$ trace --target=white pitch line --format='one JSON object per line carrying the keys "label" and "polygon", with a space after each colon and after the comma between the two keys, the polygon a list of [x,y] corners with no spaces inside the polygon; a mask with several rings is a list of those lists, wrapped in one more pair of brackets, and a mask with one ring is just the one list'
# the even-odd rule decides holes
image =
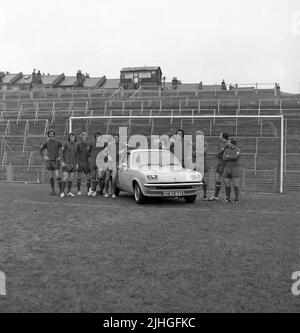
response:
{"label": "white pitch line", "polygon": [[[40,201],[18,200],[14,200],[14,203],[27,204],[47,205],[51,205],[56,204],[60,206],[79,207],[85,207],[83,206],[95,208],[102,210],[107,208],[129,210],[144,210],[148,209],[149,210],[153,210],[153,206],[140,206],[130,207],[115,205],[103,205],[102,203],[96,204],[77,203],[55,202]],[[215,204],[210,208],[204,208],[200,206],[196,208],[185,208],[181,206],[176,207],[174,206],[170,207],[162,206],[155,206],[156,210],[160,208],[167,210],[179,210],[199,212],[210,212],[215,211]],[[287,213],[283,211],[265,210],[261,210],[247,209],[244,207],[242,207],[243,212],[258,214],[262,214],[280,215]],[[223,212],[239,212],[239,209],[231,209],[225,208],[220,210]],[[295,215],[299,214],[300,216],[300,211],[295,211],[294,213]]]}

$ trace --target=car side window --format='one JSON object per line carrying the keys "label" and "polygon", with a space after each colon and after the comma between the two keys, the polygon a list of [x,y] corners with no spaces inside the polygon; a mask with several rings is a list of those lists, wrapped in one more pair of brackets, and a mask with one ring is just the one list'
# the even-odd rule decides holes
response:
{"label": "car side window", "polygon": [[127,166],[129,169],[130,165],[130,152],[128,152],[127,155]]}

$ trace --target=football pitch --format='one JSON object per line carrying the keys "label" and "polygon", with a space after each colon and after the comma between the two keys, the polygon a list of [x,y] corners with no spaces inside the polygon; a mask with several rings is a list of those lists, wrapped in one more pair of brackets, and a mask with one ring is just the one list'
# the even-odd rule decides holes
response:
{"label": "football pitch", "polygon": [[49,186],[38,184],[10,184],[2,182],[0,186],[0,270],[6,275],[6,295],[0,296],[0,312],[193,312],[300,312],[300,298],[292,295],[292,272],[300,270],[299,242],[300,238],[300,193],[282,194],[241,193],[241,203],[237,205],[197,200],[194,204],[186,204],[183,199],[152,200],[143,206],[136,205],[132,196],[121,194],[117,200],[106,199],[102,196],[65,198],[49,196]]}

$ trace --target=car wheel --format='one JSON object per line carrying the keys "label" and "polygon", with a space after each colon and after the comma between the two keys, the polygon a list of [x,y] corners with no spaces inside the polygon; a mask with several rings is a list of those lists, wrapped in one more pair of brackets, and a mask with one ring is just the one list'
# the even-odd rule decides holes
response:
{"label": "car wheel", "polygon": [[197,195],[193,195],[191,196],[185,196],[184,198],[187,203],[194,203],[196,199]]}
{"label": "car wheel", "polygon": [[142,192],[138,183],[135,183],[134,188],[134,194],[135,200],[137,204],[143,204],[145,201],[145,197]]}

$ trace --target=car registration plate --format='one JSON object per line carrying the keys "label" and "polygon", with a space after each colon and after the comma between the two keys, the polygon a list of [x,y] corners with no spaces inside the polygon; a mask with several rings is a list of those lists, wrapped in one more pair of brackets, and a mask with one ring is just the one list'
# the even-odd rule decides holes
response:
{"label": "car registration plate", "polygon": [[184,196],[184,192],[175,192],[167,191],[162,193],[164,194],[162,195],[167,196],[175,197],[179,196],[177,197],[181,196]]}

